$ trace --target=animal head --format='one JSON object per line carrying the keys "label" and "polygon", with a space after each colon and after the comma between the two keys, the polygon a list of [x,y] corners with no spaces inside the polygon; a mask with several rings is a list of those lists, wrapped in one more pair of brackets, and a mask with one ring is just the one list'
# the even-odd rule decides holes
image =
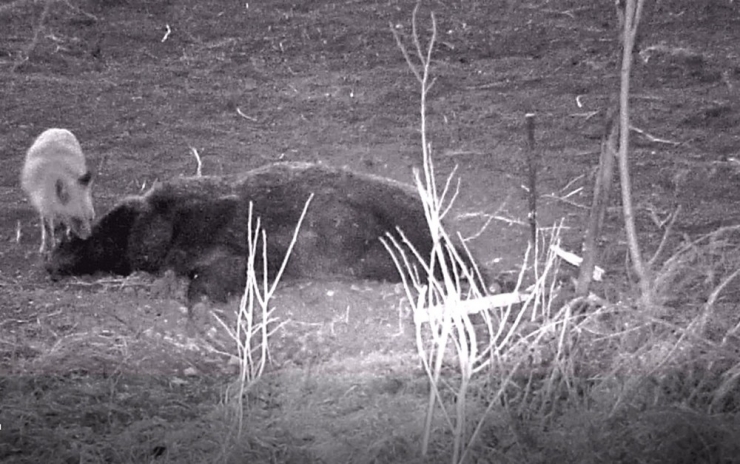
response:
{"label": "animal head", "polygon": [[75,178],[59,177],[56,179],[54,187],[55,196],[59,204],[59,208],[55,213],[67,227],[71,229],[74,234],[82,239],[87,239],[92,234],[92,223],[95,217],[95,213],[91,196],[92,176],[91,171],[86,171],[83,175]]}
{"label": "animal head", "polygon": [[122,201],[99,220],[92,228],[86,239],[74,236],[65,238],[52,252],[46,264],[46,270],[55,278],[64,275],[77,275],[92,274],[98,272],[109,272],[121,275],[129,275],[132,271],[128,256],[128,251],[130,235],[138,220],[148,208],[145,201],[138,197],[132,197]]}

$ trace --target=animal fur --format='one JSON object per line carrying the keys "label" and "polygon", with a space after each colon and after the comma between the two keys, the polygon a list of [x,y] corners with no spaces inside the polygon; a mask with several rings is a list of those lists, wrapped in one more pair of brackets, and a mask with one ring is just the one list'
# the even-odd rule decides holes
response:
{"label": "animal fur", "polygon": [[[412,187],[389,180],[320,165],[301,163],[277,163],[233,177],[204,177],[176,179],[156,186],[144,195],[123,200],[96,223],[88,240],[72,238],[65,241],[53,252],[46,269],[54,276],[88,274],[101,271],[125,275],[138,270],[155,273],[171,269],[177,274],[191,279],[188,295],[191,301],[203,296],[222,301],[243,291],[248,250],[247,239],[249,203],[253,203],[253,218],[259,217],[267,236],[267,277],[274,277],[286,254],[304,206],[311,193],[315,195],[309,207],[284,274],[287,278],[339,278],[397,281],[401,278],[391,257],[379,239],[388,233],[398,237],[397,226],[423,257],[429,257],[433,246],[422,203]],[[264,269],[259,254],[255,267],[257,273]]]}
{"label": "animal fur", "polygon": [[37,138],[27,152],[21,175],[21,186],[40,216],[41,236],[40,253],[47,249],[47,241],[51,241],[51,248],[55,246],[55,231],[56,221],[61,222],[70,231],[82,239],[89,238],[95,214],[91,194],[92,177],[86,166],[85,158],[77,138],[69,130],[52,128],[45,131]]}

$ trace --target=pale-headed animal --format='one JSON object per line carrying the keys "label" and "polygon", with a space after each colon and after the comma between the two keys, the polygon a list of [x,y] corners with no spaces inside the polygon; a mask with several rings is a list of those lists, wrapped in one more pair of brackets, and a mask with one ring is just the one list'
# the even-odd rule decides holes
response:
{"label": "pale-headed animal", "polygon": [[84,154],[78,141],[73,133],[66,129],[50,128],[38,136],[27,152],[21,174],[21,186],[39,215],[42,236],[39,252],[45,252],[49,243],[52,249],[55,245],[55,227],[59,222],[70,232],[84,240],[90,236],[95,215],[91,192],[92,182],[92,174],[87,168]]}

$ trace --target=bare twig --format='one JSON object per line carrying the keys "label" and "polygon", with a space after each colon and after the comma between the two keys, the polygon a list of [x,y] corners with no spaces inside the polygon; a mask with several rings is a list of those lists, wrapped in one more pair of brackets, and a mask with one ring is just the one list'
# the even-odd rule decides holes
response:
{"label": "bare twig", "polygon": [[582,209],[588,209],[588,206],[576,202],[568,199],[568,196],[558,196],[554,194],[545,194],[541,196],[544,198],[550,198],[574,207]]}
{"label": "bare twig", "polygon": [[676,210],[672,214],[669,222],[665,229],[660,243],[652,258],[649,261],[649,265],[651,268],[655,266],[667,242],[667,240],[671,233],[674,225],[678,217],[681,210],[681,205],[679,205]]}
{"label": "bare twig", "polygon": [[190,148],[191,152],[195,158],[197,163],[196,176],[197,177],[201,177],[202,175],[202,163],[201,158],[196,148],[191,146]]}
{"label": "bare twig", "polygon": [[27,61],[29,60],[31,54],[38,43],[41,31],[42,31],[51,6],[54,0],[46,0],[41,14],[34,32],[33,38],[26,48],[22,56],[14,65],[11,72],[14,72]]}
{"label": "bare twig", "polygon": [[256,118],[248,116],[248,115],[244,113],[241,109],[237,107],[236,110],[237,114],[245,119],[246,119],[253,122],[258,122]]}
{"label": "bare twig", "polygon": [[630,128],[633,131],[645,137],[651,142],[666,144],[677,146],[681,144],[681,142],[671,141],[673,140],[664,139],[654,136],[641,129],[631,125]]}
{"label": "bare twig", "polygon": [[628,157],[630,125],[629,118],[629,97],[633,50],[643,6],[645,0],[625,0],[622,10],[618,4],[618,12],[620,16],[620,21],[623,25],[622,34],[622,59],[619,100],[620,104],[620,132],[619,161],[623,214],[625,223],[625,229],[633,268],[639,280],[640,289],[643,305],[646,309],[652,307],[652,292],[650,270],[644,263],[639,247],[635,222]]}
{"label": "bare twig", "polygon": [[70,8],[92,20],[96,21],[100,21],[98,17],[86,11],[71,3],[70,0],[64,0],[65,4]]}
{"label": "bare twig", "polygon": [[[574,253],[569,252],[556,245],[551,245],[550,249],[560,258],[565,261],[574,266],[578,267],[583,268],[584,259]],[[598,266],[592,266],[591,272],[593,280],[601,281],[605,272],[604,269]]]}
{"label": "bare twig", "polygon": [[532,112],[525,115],[526,133],[527,138],[526,147],[526,153],[528,173],[528,219],[530,226],[530,239],[533,246],[537,243],[537,193],[536,189],[537,179],[537,162],[535,148],[535,116]]}
{"label": "bare twig", "polygon": [[619,127],[616,123],[617,108],[610,108],[606,116],[604,132],[603,134],[599,167],[595,183],[590,216],[582,248],[583,262],[580,268],[578,280],[576,286],[576,295],[581,298],[588,295],[593,273],[597,260],[598,249],[597,245],[602,229],[611,190],[617,145]]}
{"label": "bare twig", "polygon": [[162,43],[164,43],[169,37],[172,31],[170,25],[168,24],[166,24],[166,30],[164,35],[161,40]]}
{"label": "bare twig", "polygon": [[[227,397],[235,402],[239,436],[243,429],[244,409],[243,402],[250,387],[263,373],[269,357],[268,341],[284,322],[275,326],[278,319],[272,316],[275,308],[270,308],[270,302],[281,278],[297,241],[299,233],[314,195],[311,194],[305,204],[278,272],[274,278],[272,284],[268,284],[267,237],[259,217],[254,218],[252,203],[250,201],[247,221],[247,273],[245,287],[240,303],[235,325],[231,326],[218,316],[214,315],[217,320],[236,344],[238,349],[240,370],[238,381],[235,386],[238,390]],[[262,269],[257,268],[259,255],[261,258]]]}

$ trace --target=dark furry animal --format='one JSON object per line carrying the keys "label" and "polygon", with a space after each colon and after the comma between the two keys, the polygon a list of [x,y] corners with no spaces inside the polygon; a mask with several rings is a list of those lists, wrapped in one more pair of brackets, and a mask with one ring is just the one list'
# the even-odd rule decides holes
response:
{"label": "dark furry animal", "polygon": [[[432,247],[432,240],[425,219],[423,205],[412,187],[389,180],[314,164],[298,163],[278,163],[231,177],[205,177],[176,179],[156,186],[143,196],[124,199],[96,223],[89,239],[70,238],[59,245],[53,252],[46,269],[54,276],[87,274],[102,271],[125,275],[138,270],[154,273],[170,269],[191,279],[188,295],[191,302],[203,295],[222,301],[243,291],[246,270],[249,203],[253,204],[253,221],[258,217],[267,235],[268,277],[273,277],[283,261],[305,204],[311,193],[315,195],[309,207],[285,272],[285,277],[310,278],[339,277],[393,281],[401,279],[391,257],[379,239],[389,232],[398,238],[397,227],[401,229],[422,257],[429,258]],[[255,268],[259,273],[264,266],[258,257]]]}

